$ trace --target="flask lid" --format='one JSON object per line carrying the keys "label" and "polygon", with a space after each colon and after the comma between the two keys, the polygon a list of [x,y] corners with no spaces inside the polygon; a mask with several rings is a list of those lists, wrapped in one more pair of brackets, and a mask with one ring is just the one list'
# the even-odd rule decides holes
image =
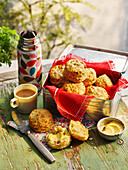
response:
{"label": "flask lid", "polygon": [[38,35],[37,34],[34,30],[33,30],[26,30],[22,32],[21,35],[22,38],[33,38]]}
{"label": "flask lid", "polygon": [[33,51],[37,49],[39,45],[39,41],[36,31],[32,30],[26,30],[22,32],[21,31],[20,38],[17,48],[18,46],[18,50],[19,49],[23,51],[29,51],[27,52],[32,51]]}

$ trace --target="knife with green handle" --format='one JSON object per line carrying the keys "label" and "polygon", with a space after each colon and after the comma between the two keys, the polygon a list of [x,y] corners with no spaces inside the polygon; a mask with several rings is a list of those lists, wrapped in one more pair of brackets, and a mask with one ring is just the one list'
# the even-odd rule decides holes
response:
{"label": "knife with green handle", "polygon": [[55,161],[55,158],[53,156],[45,146],[37,139],[36,138],[30,131],[30,130],[25,124],[22,120],[20,116],[21,115],[19,115],[14,111],[12,111],[11,114],[12,117],[17,126],[21,132],[26,134],[31,140],[42,154],[43,154],[45,158],[49,160],[51,163]]}

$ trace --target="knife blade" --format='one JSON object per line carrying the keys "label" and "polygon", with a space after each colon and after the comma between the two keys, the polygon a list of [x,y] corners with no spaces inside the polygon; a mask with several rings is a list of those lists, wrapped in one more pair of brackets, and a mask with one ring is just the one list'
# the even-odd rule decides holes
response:
{"label": "knife blade", "polygon": [[31,132],[30,130],[25,124],[22,120],[20,115],[18,114],[14,111],[12,111],[11,114],[12,117],[17,126],[21,132],[26,134],[31,140],[42,154],[44,155],[46,159],[48,159],[51,163],[55,161],[55,158],[54,157],[46,147],[37,139],[36,138]]}

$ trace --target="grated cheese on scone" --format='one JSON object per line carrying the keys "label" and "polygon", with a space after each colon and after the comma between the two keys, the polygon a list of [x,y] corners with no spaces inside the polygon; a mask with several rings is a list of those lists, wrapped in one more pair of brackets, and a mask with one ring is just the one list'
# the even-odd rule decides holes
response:
{"label": "grated cheese on scone", "polygon": [[50,130],[53,126],[54,122],[52,116],[52,114],[46,109],[35,109],[30,113],[29,118],[29,126],[33,131],[38,132],[46,132]]}

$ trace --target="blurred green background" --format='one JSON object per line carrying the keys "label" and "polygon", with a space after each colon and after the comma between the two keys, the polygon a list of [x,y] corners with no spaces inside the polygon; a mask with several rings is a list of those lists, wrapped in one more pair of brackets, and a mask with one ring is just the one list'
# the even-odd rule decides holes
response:
{"label": "blurred green background", "polygon": [[[32,29],[36,31],[40,40],[42,47],[42,58],[45,59],[50,58],[54,58],[58,57],[68,44],[78,44],[97,47],[101,48],[105,48],[124,51],[128,51],[128,20],[127,18],[128,14],[127,10],[128,6],[128,0],[112,0],[114,1],[108,0],[107,1],[101,0],[0,0],[0,26],[8,27],[12,30],[16,30],[17,34],[20,34],[21,31],[29,29]],[[12,58],[15,59],[16,57],[16,49],[13,48],[12,53],[13,53]]]}
{"label": "blurred green background", "polygon": [[[92,5],[88,2],[84,0],[1,0],[0,3],[0,24],[1,28],[3,26],[8,27],[12,30],[16,30],[17,34],[21,34],[19,33],[24,30],[31,29],[36,31],[40,40],[42,47],[42,52],[43,56],[42,57],[43,59],[54,58],[58,57],[61,52],[67,45],[72,43],[75,44],[75,43],[80,44],[84,44],[82,38],[79,33],[80,30],[84,31],[84,32],[91,27],[93,20],[93,18],[91,17],[86,13],[82,15],[78,12],[80,11],[75,10],[75,6],[76,4],[79,9],[78,5],[87,6],[92,9],[96,10],[95,6]],[[16,50],[14,50],[12,58],[15,59],[16,57]],[[78,29],[74,29],[75,26]]]}

